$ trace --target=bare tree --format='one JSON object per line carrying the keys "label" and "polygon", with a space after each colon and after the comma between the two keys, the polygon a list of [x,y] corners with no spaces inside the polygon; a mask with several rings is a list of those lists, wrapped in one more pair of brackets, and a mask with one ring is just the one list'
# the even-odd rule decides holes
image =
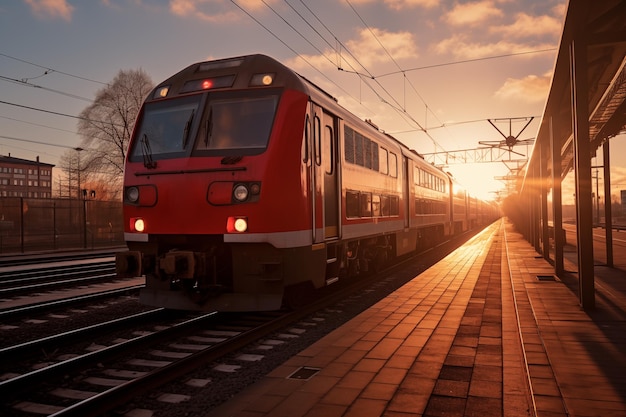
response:
{"label": "bare tree", "polygon": [[[144,99],[153,87],[153,82],[144,70],[140,69],[125,71],[121,69],[112,82],[106,87],[98,91],[94,102],[81,112],[78,124],[78,132],[82,139],[80,146],[67,152],[68,172],[72,174],[77,180],[80,175],[81,181],[94,181],[98,179],[111,185],[113,189],[121,190],[124,163],[129,142],[136,119]],[[71,167],[74,160],[74,168]]]}

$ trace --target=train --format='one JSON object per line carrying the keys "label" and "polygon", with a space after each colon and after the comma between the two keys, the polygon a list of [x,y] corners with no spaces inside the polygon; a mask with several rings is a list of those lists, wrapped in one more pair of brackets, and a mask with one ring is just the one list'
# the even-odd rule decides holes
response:
{"label": "train", "polygon": [[177,310],[222,311],[265,311],[296,307],[318,289],[380,269],[396,259],[428,248],[467,230],[490,223],[500,216],[497,206],[470,196],[446,173],[367,120],[362,120],[341,106],[332,95],[273,58],[258,54],[194,63],[157,85],[144,101],[133,130],[125,162],[123,198],[124,235],[128,250],[116,254],[116,270],[119,277],[145,276],[145,286],[140,293],[140,303]]}

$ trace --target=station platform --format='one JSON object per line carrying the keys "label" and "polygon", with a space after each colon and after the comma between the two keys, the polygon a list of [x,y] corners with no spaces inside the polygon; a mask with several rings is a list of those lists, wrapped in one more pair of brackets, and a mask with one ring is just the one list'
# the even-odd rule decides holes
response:
{"label": "station platform", "polygon": [[503,219],[493,224],[435,265],[390,295],[286,362],[227,402],[207,413],[206,417],[319,417],[500,416],[598,416],[609,417],[626,416],[626,309],[624,305],[626,285],[624,273],[608,272],[607,277],[598,277],[596,309],[591,314],[582,310],[572,286],[553,275],[553,267],[535,252],[507,220]]}

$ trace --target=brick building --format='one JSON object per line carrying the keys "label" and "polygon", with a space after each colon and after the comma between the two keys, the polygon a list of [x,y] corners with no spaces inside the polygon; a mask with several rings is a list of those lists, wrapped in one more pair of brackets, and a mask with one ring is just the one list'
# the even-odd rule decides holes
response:
{"label": "brick building", "polygon": [[52,169],[55,165],[40,162],[39,157],[34,161],[11,157],[9,153],[9,156],[0,156],[0,197],[18,197],[41,198],[52,198]]}

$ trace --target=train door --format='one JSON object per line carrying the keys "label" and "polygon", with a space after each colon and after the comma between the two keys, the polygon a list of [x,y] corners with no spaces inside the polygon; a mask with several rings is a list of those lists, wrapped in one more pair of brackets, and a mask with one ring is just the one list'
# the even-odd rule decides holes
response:
{"label": "train door", "polygon": [[337,135],[337,118],[326,112],[319,106],[314,106],[313,134],[314,144],[313,148],[314,162],[314,176],[316,200],[316,208],[318,213],[316,221],[316,229],[321,231],[320,236],[316,233],[315,238],[316,242],[335,240],[339,237],[339,197],[338,174]]}
{"label": "train door", "polygon": [[322,174],[324,178],[324,236],[326,240],[339,238],[339,203],[338,180],[337,145],[337,119],[328,113],[324,113],[324,129],[322,137]]}
{"label": "train door", "polygon": [[410,188],[414,182],[413,177],[409,175],[415,168],[410,166],[411,161],[407,157],[403,155],[402,158],[403,170],[402,193],[402,197],[404,213],[404,228],[407,229],[410,227],[411,210],[410,211],[411,197]]}

